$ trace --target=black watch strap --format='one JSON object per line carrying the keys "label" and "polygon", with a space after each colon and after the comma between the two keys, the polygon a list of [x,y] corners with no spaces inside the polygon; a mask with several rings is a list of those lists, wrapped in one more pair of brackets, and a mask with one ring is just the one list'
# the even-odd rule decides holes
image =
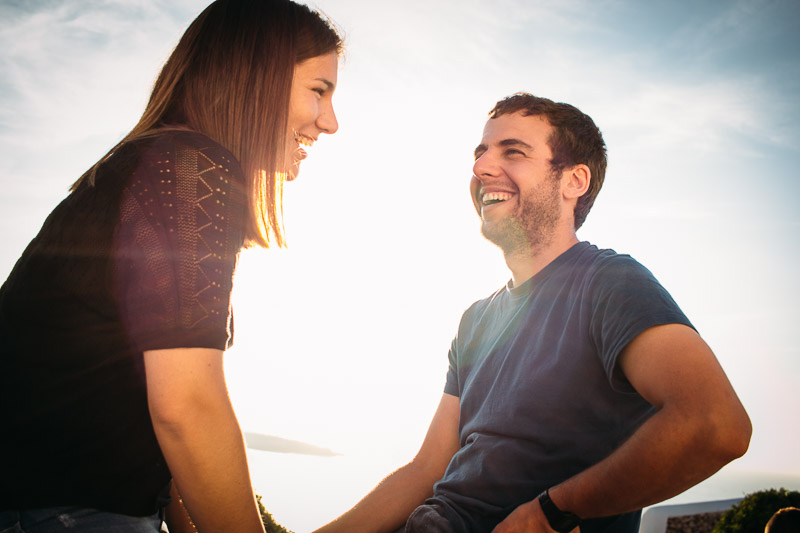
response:
{"label": "black watch strap", "polygon": [[568,533],[580,524],[581,520],[578,516],[570,512],[560,510],[550,498],[548,489],[546,490],[537,497],[542,510],[551,528],[560,533]]}

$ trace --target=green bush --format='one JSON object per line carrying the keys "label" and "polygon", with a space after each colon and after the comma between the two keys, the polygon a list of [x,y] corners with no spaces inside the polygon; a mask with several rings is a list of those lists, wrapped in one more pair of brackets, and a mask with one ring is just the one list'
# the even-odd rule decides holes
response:
{"label": "green bush", "polygon": [[288,530],[277,523],[261,502],[261,496],[257,494],[256,497],[258,506],[265,529],[267,533],[293,533],[292,531]]}
{"label": "green bush", "polygon": [[800,491],[788,491],[784,488],[758,491],[748,495],[740,502],[724,513],[713,529],[713,533],[763,533],[767,522],[776,511],[786,507],[800,507]]}

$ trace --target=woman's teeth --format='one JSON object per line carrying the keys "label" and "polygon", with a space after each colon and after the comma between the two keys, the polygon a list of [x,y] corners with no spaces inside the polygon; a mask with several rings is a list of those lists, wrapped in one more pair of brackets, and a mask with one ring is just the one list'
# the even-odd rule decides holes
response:
{"label": "woman's teeth", "polygon": [[309,147],[314,143],[314,139],[311,138],[301,134],[295,134],[295,140],[299,145]]}

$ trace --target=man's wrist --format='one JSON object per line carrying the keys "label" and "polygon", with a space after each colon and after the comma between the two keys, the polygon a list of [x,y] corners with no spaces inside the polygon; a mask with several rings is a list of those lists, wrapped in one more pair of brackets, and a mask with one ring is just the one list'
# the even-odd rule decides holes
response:
{"label": "man's wrist", "polygon": [[559,533],[567,533],[571,531],[579,525],[582,519],[575,514],[567,511],[561,511],[550,498],[548,489],[539,495],[537,499],[544,515],[548,522],[551,528]]}

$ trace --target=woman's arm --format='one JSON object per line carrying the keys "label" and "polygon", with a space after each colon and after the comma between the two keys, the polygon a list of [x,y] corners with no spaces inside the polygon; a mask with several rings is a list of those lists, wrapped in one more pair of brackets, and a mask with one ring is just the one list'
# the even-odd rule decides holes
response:
{"label": "woman's arm", "polygon": [[224,377],[221,350],[202,348],[178,348],[144,352],[149,407],[155,433],[176,485],[180,487],[182,502],[200,533],[231,532],[263,533],[264,529],[260,518],[251,484],[246,458],[243,437],[229,399]]}

